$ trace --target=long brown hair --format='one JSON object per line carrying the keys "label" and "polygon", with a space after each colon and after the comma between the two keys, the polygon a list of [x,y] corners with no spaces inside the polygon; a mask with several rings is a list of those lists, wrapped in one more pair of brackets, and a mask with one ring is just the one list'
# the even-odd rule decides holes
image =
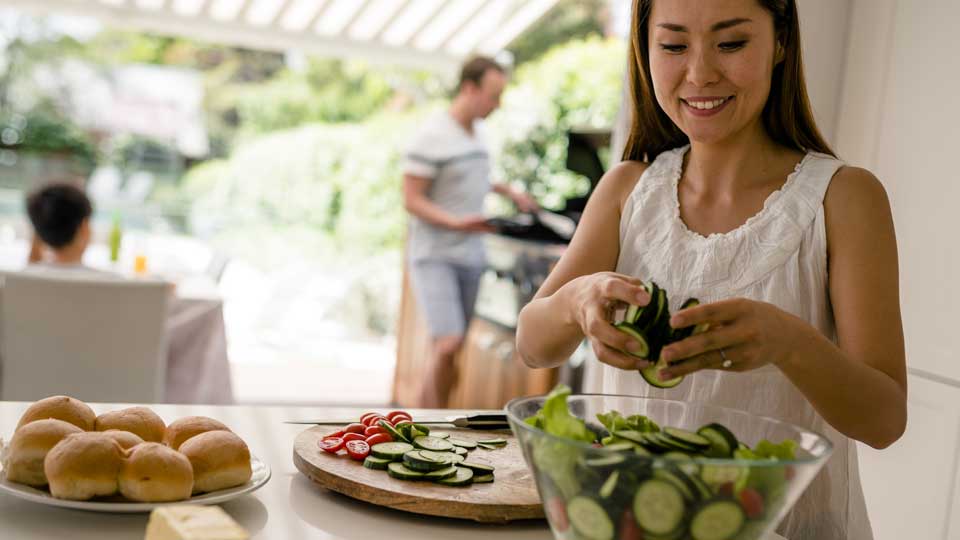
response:
{"label": "long brown hair", "polygon": [[[811,150],[836,156],[818,130],[812,112],[806,88],[801,51],[799,20],[795,0],[757,0],[774,16],[775,34],[784,51],[784,59],[774,67],[769,97],[762,113],[763,125],[771,137],[779,144],[805,152]],[[690,140],[674,123],[659,105],[655,96],[649,61],[649,33],[648,22],[653,0],[637,0],[633,9],[630,53],[628,57],[629,81],[633,107],[630,131],[623,154],[623,160],[651,161],[664,151],[688,144]]]}

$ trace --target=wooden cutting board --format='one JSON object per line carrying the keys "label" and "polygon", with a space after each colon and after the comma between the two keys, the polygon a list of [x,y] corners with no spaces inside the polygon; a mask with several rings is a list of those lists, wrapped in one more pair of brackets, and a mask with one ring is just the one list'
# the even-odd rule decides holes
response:
{"label": "wooden cutting board", "polygon": [[490,432],[454,429],[437,429],[457,438],[474,441],[499,437],[508,441],[505,447],[496,450],[474,449],[466,456],[469,461],[494,466],[495,481],[491,483],[475,484],[465,487],[450,487],[423,481],[409,481],[394,479],[384,471],[365,468],[361,462],[350,459],[345,453],[334,455],[320,450],[318,443],[325,434],[332,432],[336,428],[317,426],[306,430],[297,436],[294,447],[294,463],[304,475],[325,488],[365,502],[413,513],[472,520],[480,522],[504,522],[527,519],[544,519],[544,514],[532,473],[527,467],[517,440],[509,431]]}

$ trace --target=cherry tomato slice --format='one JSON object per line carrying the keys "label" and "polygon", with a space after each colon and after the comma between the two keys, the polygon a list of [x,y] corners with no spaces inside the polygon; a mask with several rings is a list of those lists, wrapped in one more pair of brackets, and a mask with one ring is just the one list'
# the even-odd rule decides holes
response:
{"label": "cherry tomato slice", "polygon": [[346,443],[346,450],[350,457],[355,460],[362,460],[366,458],[370,451],[370,447],[367,442],[360,440],[351,440]]}
{"label": "cherry tomato slice", "polygon": [[371,412],[365,414],[361,416],[360,423],[364,425],[364,426],[368,426],[376,423],[377,419],[382,418],[382,414]]}
{"label": "cherry tomato slice", "polygon": [[748,487],[741,490],[738,496],[739,501],[748,519],[758,519],[762,517],[764,513],[764,502],[762,497],[757,490]]}
{"label": "cherry tomato slice", "polygon": [[360,433],[362,434],[366,426],[360,423],[351,423],[342,430],[347,433]]}
{"label": "cherry tomato slice", "polygon": [[318,442],[318,446],[323,450],[329,453],[336,454],[344,445],[344,440],[339,437],[327,437]]}
{"label": "cherry tomato slice", "polygon": [[401,416],[408,420],[412,420],[412,416],[404,411],[395,411],[388,413],[387,418],[394,424],[399,420],[396,418]]}
{"label": "cherry tomato slice", "polygon": [[386,430],[382,427],[378,425],[370,425],[364,430],[364,435],[368,437],[375,434],[380,433],[386,433]]}
{"label": "cherry tomato slice", "polygon": [[345,433],[345,430],[337,430],[326,435],[322,438],[338,437],[342,437]]}
{"label": "cherry tomato slice", "polygon": [[367,437],[365,442],[371,447],[376,444],[387,442],[391,442],[392,440],[391,436],[386,433],[377,433]]}
{"label": "cherry tomato slice", "polygon": [[341,438],[346,442],[357,440],[365,440],[366,436],[361,433],[347,433]]}

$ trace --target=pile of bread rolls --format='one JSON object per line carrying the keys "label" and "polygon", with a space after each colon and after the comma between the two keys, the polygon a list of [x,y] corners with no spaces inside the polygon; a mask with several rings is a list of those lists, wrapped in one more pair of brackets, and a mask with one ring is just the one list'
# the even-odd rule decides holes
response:
{"label": "pile of bread rolls", "polygon": [[86,500],[96,497],[120,494],[127,499],[139,502],[165,502],[185,500],[193,495],[243,485],[252,477],[250,454],[244,441],[223,424],[211,418],[197,416],[185,417],[166,425],[158,415],[147,407],[133,407],[97,415],[83,402],[67,396],[53,396],[33,403],[23,415],[3,457],[3,469],[9,481],[40,488],[47,486],[54,497],[73,500]]}

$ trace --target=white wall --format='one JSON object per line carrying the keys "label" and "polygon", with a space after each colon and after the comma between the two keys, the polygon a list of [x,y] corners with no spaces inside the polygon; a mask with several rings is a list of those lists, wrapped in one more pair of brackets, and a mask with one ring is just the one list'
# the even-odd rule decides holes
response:
{"label": "white wall", "polygon": [[847,161],[871,169],[884,183],[890,195],[898,238],[901,276],[901,298],[909,366],[960,381],[960,333],[954,325],[960,321],[960,179],[957,156],[960,149],[960,63],[960,0],[854,0],[850,45],[839,117],[837,149]]}
{"label": "white wall", "polygon": [[845,64],[845,54],[851,5],[854,0],[801,0],[797,3],[800,14],[802,49],[807,86],[816,121],[824,136],[831,144],[834,140]]}
{"label": "white wall", "polygon": [[847,162],[871,169],[884,184],[891,199],[899,245],[901,295],[908,364],[911,369],[908,431],[897,444],[881,452],[861,446],[861,473],[876,540],[912,538],[960,540],[960,463],[960,334],[953,325],[960,320],[960,241],[956,240],[960,231],[960,184],[956,157],[960,148],[960,63],[955,54],[960,48],[960,2],[955,0],[852,0],[847,53],[836,127],[836,149]]}

